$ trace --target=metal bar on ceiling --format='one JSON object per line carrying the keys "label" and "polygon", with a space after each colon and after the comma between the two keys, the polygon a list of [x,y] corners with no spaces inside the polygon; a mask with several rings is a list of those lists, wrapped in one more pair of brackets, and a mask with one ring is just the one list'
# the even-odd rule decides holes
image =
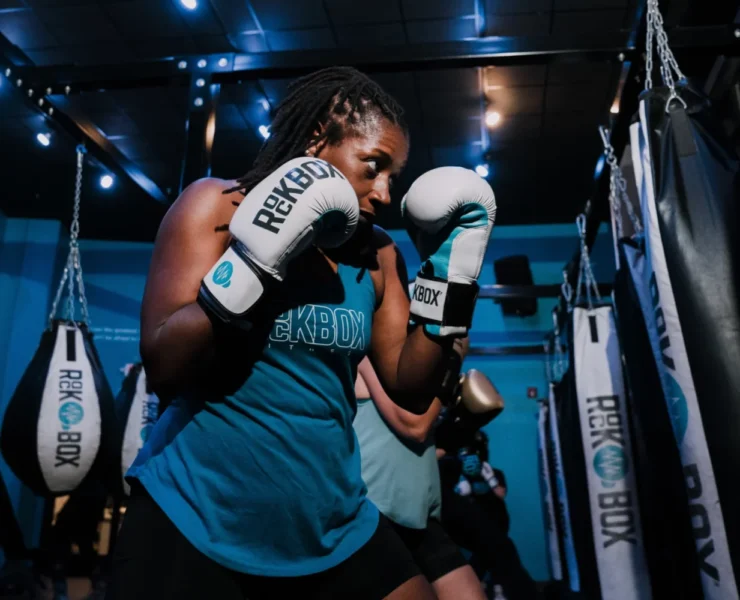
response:
{"label": "metal bar on ceiling", "polygon": [[539,345],[495,346],[475,346],[471,345],[468,351],[468,356],[536,356],[545,354],[544,343]]}
{"label": "metal bar on ceiling", "polygon": [[[338,55],[336,49],[250,53],[223,53],[174,57],[166,59],[114,65],[92,66],[76,66],[62,65],[24,68],[22,73],[34,86],[46,88],[51,87],[56,94],[66,86],[72,86],[72,93],[92,90],[134,88],[158,84],[187,85],[187,75],[199,72],[212,75],[213,83],[237,83],[244,79],[292,77],[336,64],[353,65],[367,72],[399,72],[416,70],[524,64],[546,64],[565,61],[606,61],[633,60],[636,56],[633,32],[618,32],[594,34],[481,38],[473,40],[360,48],[346,48]],[[668,31],[672,47],[679,55],[682,51],[734,55],[740,54],[740,41],[734,36],[734,26],[717,26],[676,28]],[[194,64],[206,59],[206,66],[197,69]]]}
{"label": "metal bar on ceiling", "polygon": [[12,88],[30,109],[40,114],[66,132],[78,143],[84,143],[91,155],[114,173],[122,174],[158,202],[169,204],[168,196],[133,162],[129,159],[89,120],[80,116],[72,117],[56,106],[45,89],[33,86],[20,72],[17,65],[27,65],[31,63],[26,56],[0,33],[0,67],[4,75],[14,84]]}
{"label": "metal bar on ceiling", "polygon": [[58,109],[54,109],[53,113],[49,118],[70,134],[78,143],[84,142],[89,152],[102,164],[115,173],[121,173],[156,201],[166,205],[170,205],[170,200],[167,194],[132,161],[125,156],[89,119],[80,116],[72,117]]}
{"label": "metal bar on ceiling", "polygon": [[181,169],[179,188],[179,193],[196,180],[211,176],[213,146],[216,128],[217,108],[220,92],[220,85],[212,83],[211,75],[204,75],[193,80],[190,93],[188,115],[186,123],[186,148]]}

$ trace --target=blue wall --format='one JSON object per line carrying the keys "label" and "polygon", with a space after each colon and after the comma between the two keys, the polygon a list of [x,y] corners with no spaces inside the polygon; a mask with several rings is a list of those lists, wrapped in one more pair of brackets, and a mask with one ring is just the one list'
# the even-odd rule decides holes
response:
{"label": "blue wall", "polygon": [[140,308],[153,247],[150,243],[113,242],[82,240],[80,246],[87,298],[88,298],[91,328],[104,370],[114,394],[119,391],[124,375],[122,370],[125,365],[139,360],[139,338]]}
{"label": "blue wall", "polygon": [[[539,398],[544,397],[546,386],[541,357],[469,357],[465,368],[474,367],[486,373],[496,384],[506,401],[506,408],[500,417],[485,429],[491,439],[491,463],[505,471],[509,486],[508,504],[512,519],[512,536],[530,573],[537,580],[548,579],[536,454],[536,401],[527,397],[528,388],[535,387]],[[0,415],[36,348],[67,251],[65,234],[58,222],[5,219],[0,216],[0,404]],[[152,244],[93,241],[83,240],[80,244],[92,328],[104,369],[114,393],[119,390],[123,377],[122,368],[128,363],[138,360],[139,310],[152,249]],[[536,284],[553,284],[562,282],[562,268],[572,257],[577,244],[576,225],[520,227],[497,227],[483,265],[481,284],[494,284],[493,260],[509,255],[527,254]],[[554,299],[540,299],[538,315],[527,318],[504,318],[499,306],[486,299],[480,299],[476,310],[471,340],[474,345],[539,345],[550,326]],[[30,543],[37,536],[40,519],[39,505],[0,460],[0,468]],[[591,255],[597,279],[604,282],[612,281],[614,271],[613,252],[608,231],[604,226]],[[407,261],[411,276],[418,270],[418,256],[404,231],[391,233]]]}

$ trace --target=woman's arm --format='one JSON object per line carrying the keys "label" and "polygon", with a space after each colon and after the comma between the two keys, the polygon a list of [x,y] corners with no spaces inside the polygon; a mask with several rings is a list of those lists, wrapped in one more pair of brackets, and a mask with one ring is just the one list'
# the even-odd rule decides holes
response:
{"label": "woman's arm", "polygon": [[228,231],[223,231],[218,227],[228,222],[234,210],[227,196],[223,196],[224,182],[205,178],[189,186],[167,212],[158,231],[142,303],[140,351],[148,379],[156,393],[167,395],[176,393],[194,374],[194,367],[201,364],[210,353],[213,339],[213,326],[203,310],[196,302],[202,279],[224,252],[229,238]]}
{"label": "woman's arm", "polygon": [[408,277],[404,261],[398,249],[385,232],[376,227],[376,238],[379,245],[378,262],[384,277],[384,293],[380,304],[374,315],[371,346],[369,356],[371,362],[383,387],[394,402],[404,409],[418,415],[426,413],[439,392],[444,374],[444,353],[451,351],[452,340],[434,340],[427,336],[421,327],[416,327],[409,333],[409,316]]}
{"label": "woman's arm", "polygon": [[367,357],[358,366],[358,378],[363,381],[373,402],[385,421],[398,435],[420,443],[426,440],[442,408],[442,404],[438,398],[434,400],[426,413],[420,415],[409,412],[400,407],[387,395]]}

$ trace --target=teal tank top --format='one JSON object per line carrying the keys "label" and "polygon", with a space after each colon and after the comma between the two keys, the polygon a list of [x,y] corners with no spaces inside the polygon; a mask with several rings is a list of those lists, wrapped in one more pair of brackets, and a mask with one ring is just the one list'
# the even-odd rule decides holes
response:
{"label": "teal tank top", "polygon": [[138,480],[188,540],[205,555],[232,570],[262,576],[290,577],[322,572],[344,561],[369,540],[378,526],[378,509],[368,500],[361,474],[360,450],[352,424],[356,409],[354,390],[357,366],[368,350],[376,296],[369,272],[345,265],[319,281],[315,270],[299,265],[289,270],[282,286],[268,297],[275,316],[264,328],[266,339],[242,385],[229,395],[209,397],[180,397],[163,413],[127,475]]}
{"label": "teal tank top", "polygon": [[367,486],[369,498],[385,516],[397,524],[414,529],[426,528],[429,517],[439,520],[441,516],[441,491],[435,444],[431,436],[421,444],[397,436],[378,411],[372,399],[357,399],[358,405],[354,426],[361,450],[362,464],[362,476]]}

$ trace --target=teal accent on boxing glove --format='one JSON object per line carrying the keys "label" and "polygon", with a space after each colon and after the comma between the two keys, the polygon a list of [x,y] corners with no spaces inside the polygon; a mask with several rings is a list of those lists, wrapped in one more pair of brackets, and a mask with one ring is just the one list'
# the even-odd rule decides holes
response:
{"label": "teal accent on boxing glove", "polygon": [[442,167],[425,173],[415,181],[402,201],[402,213],[408,222],[411,236],[419,252],[422,264],[413,289],[410,312],[412,324],[423,324],[427,333],[434,336],[464,336],[470,328],[479,287],[477,282],[495,219],[496,207],[493,191],[487,182],[471,170],[458,167]]}

